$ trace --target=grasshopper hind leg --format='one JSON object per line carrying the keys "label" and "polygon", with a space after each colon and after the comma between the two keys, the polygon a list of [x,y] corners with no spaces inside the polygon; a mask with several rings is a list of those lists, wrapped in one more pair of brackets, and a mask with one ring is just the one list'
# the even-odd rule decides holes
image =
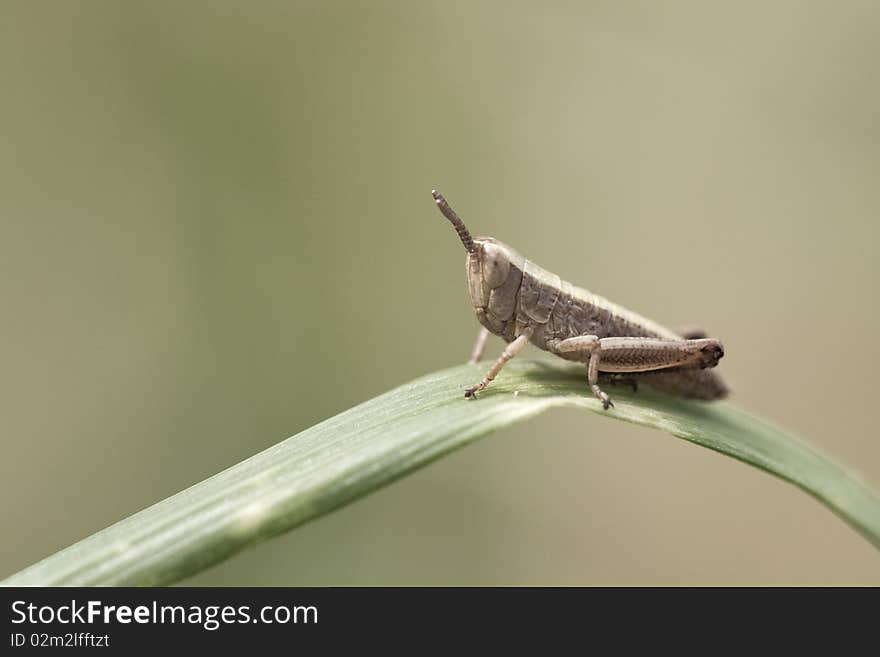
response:
{"label": "grasshopper hind leg", "polygon": [[639,382],[639,378],[637,374],[633,373],[629,374],[621,373],[613,373],[599,372],[599,381],[603,383],[607,383],[612,386],[622,385],[630,387],[634,393],[638,392]]}
{"label": "grasshopper hind leg", "polygon": [[678,369],[702,369],[714,367],[724,354],[721,344],[716,340],[707,338],[684,340],[672,340],[638,337],[614,337],[600,338],[594,335],[572,337],[553,344],[551,349],[559,354],[571,354],[580,356],[587,364],[588,382],[593,393],[601,402],[605,410],[614,405],[599,386],[599,372],[629,374]]}
{"label": "grasshopper hind leg", "polygon": [[685,340],[699,339],[708,338],[708,333],[703,329],[694,325],[684,325],[677,328],[676,332]]}

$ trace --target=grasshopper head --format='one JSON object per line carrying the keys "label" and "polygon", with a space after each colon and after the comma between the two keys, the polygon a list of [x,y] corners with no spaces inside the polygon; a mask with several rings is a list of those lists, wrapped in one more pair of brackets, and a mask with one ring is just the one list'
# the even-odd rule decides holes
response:
{"label": "grasshopper head", "polygon": [[525,259],[518,252],[501,242],[490,237],[473,238],[463,222],[439,192],[433,191],[433,196],[442,214],[451,222],[468,254],[466,266],[469,292],[472,303],[481,322],[494,332],[499,333],[501,325],[512,317]]}

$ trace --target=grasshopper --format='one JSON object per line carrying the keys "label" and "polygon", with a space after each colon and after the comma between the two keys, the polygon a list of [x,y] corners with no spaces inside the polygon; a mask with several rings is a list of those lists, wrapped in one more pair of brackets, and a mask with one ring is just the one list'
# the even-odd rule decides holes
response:
{"label": "grasshopper", "polygon": [[472,237],[464,222],[436,189],[432,194],[441,213],[451,222],[467,252],[466,269],[469,294],[478,320],[482,326],[470,359],[474,363],[480,361],[489,333],[502,337],[508,344],[481,381],[465,390],[465,398],[472,398],[490,384],[506,364],[529,343],[567,360],[585,363],[589,387],[606,410],[614,404],[599,385],[601,374],[612,383],[624,379],[636,388],[639,380],[676,396],[705,400],[715,400],[725,397],[728,391],[720,376],[707,369],[715,366],[724,354],[722,344],[697,328],[676,332],[584,289],[573,285],[527,259],[511,247],[491,237]]}

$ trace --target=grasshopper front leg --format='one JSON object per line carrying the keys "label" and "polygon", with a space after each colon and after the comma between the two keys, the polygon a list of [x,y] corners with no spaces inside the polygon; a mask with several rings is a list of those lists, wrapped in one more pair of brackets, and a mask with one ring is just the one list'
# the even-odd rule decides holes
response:
{"label": "grasshopper front leg", "polygon": [[594,394],[602,403],[605,410],[613,405],[608,396],[598,386],[598,372],[627,373],[642,372],[675,368],[701,368],[714,367],[723,355],[723,349],[719,341],[714,339],[670,340],[636,337],[610,337],[601,339],[593,335],[565,339],[553,345],[555,353],[580,355],[587,362],[588,382]]}
{"label": "grasshopper front leg", "polygon": [[468,362],[471,364],[479,362],[481,360],[490,331],[486,328],[482,327],[474,345],[470,358]]}
{"label": "grasshopper front leg", "polygon": [[466,390],[465,397],[474,397],[476,392],[483,391],[498,374],[507,362],[516,356],[528,343],[533,331],[531,327],[527,327],[522,330],[519,336],[507,345],[501,355],[495,362],[482,380],[477,384]]}

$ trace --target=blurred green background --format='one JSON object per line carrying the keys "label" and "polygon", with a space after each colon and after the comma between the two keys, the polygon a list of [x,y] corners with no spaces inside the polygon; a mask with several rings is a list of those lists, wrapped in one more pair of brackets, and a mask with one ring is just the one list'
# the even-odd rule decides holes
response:
{"label": "blurred green background", "polygon": [[[783,425],[880,486],[880,441],[875,427],[880,324],[877,302],[880,193],[880,7],[875,3],[533,2],[2,3],[0,11],[0,349],[0,495],[0,576],[4,576],[346,408],[425,373],[463,361],[478,330],[467,300],[461,246],[430,200],[431,187],[441,188],[475,233],[495,235],[564,277],[669,325],[699,323],[726,343],[722,371],[734,389],[734,403]],[[754,469],[664,435],[575,411],[555,411],[471,446],[349,507],[227,561],[187,583],[211,585],[464,584],[880,584],[880,558],[868,543],[807,495]]]}

